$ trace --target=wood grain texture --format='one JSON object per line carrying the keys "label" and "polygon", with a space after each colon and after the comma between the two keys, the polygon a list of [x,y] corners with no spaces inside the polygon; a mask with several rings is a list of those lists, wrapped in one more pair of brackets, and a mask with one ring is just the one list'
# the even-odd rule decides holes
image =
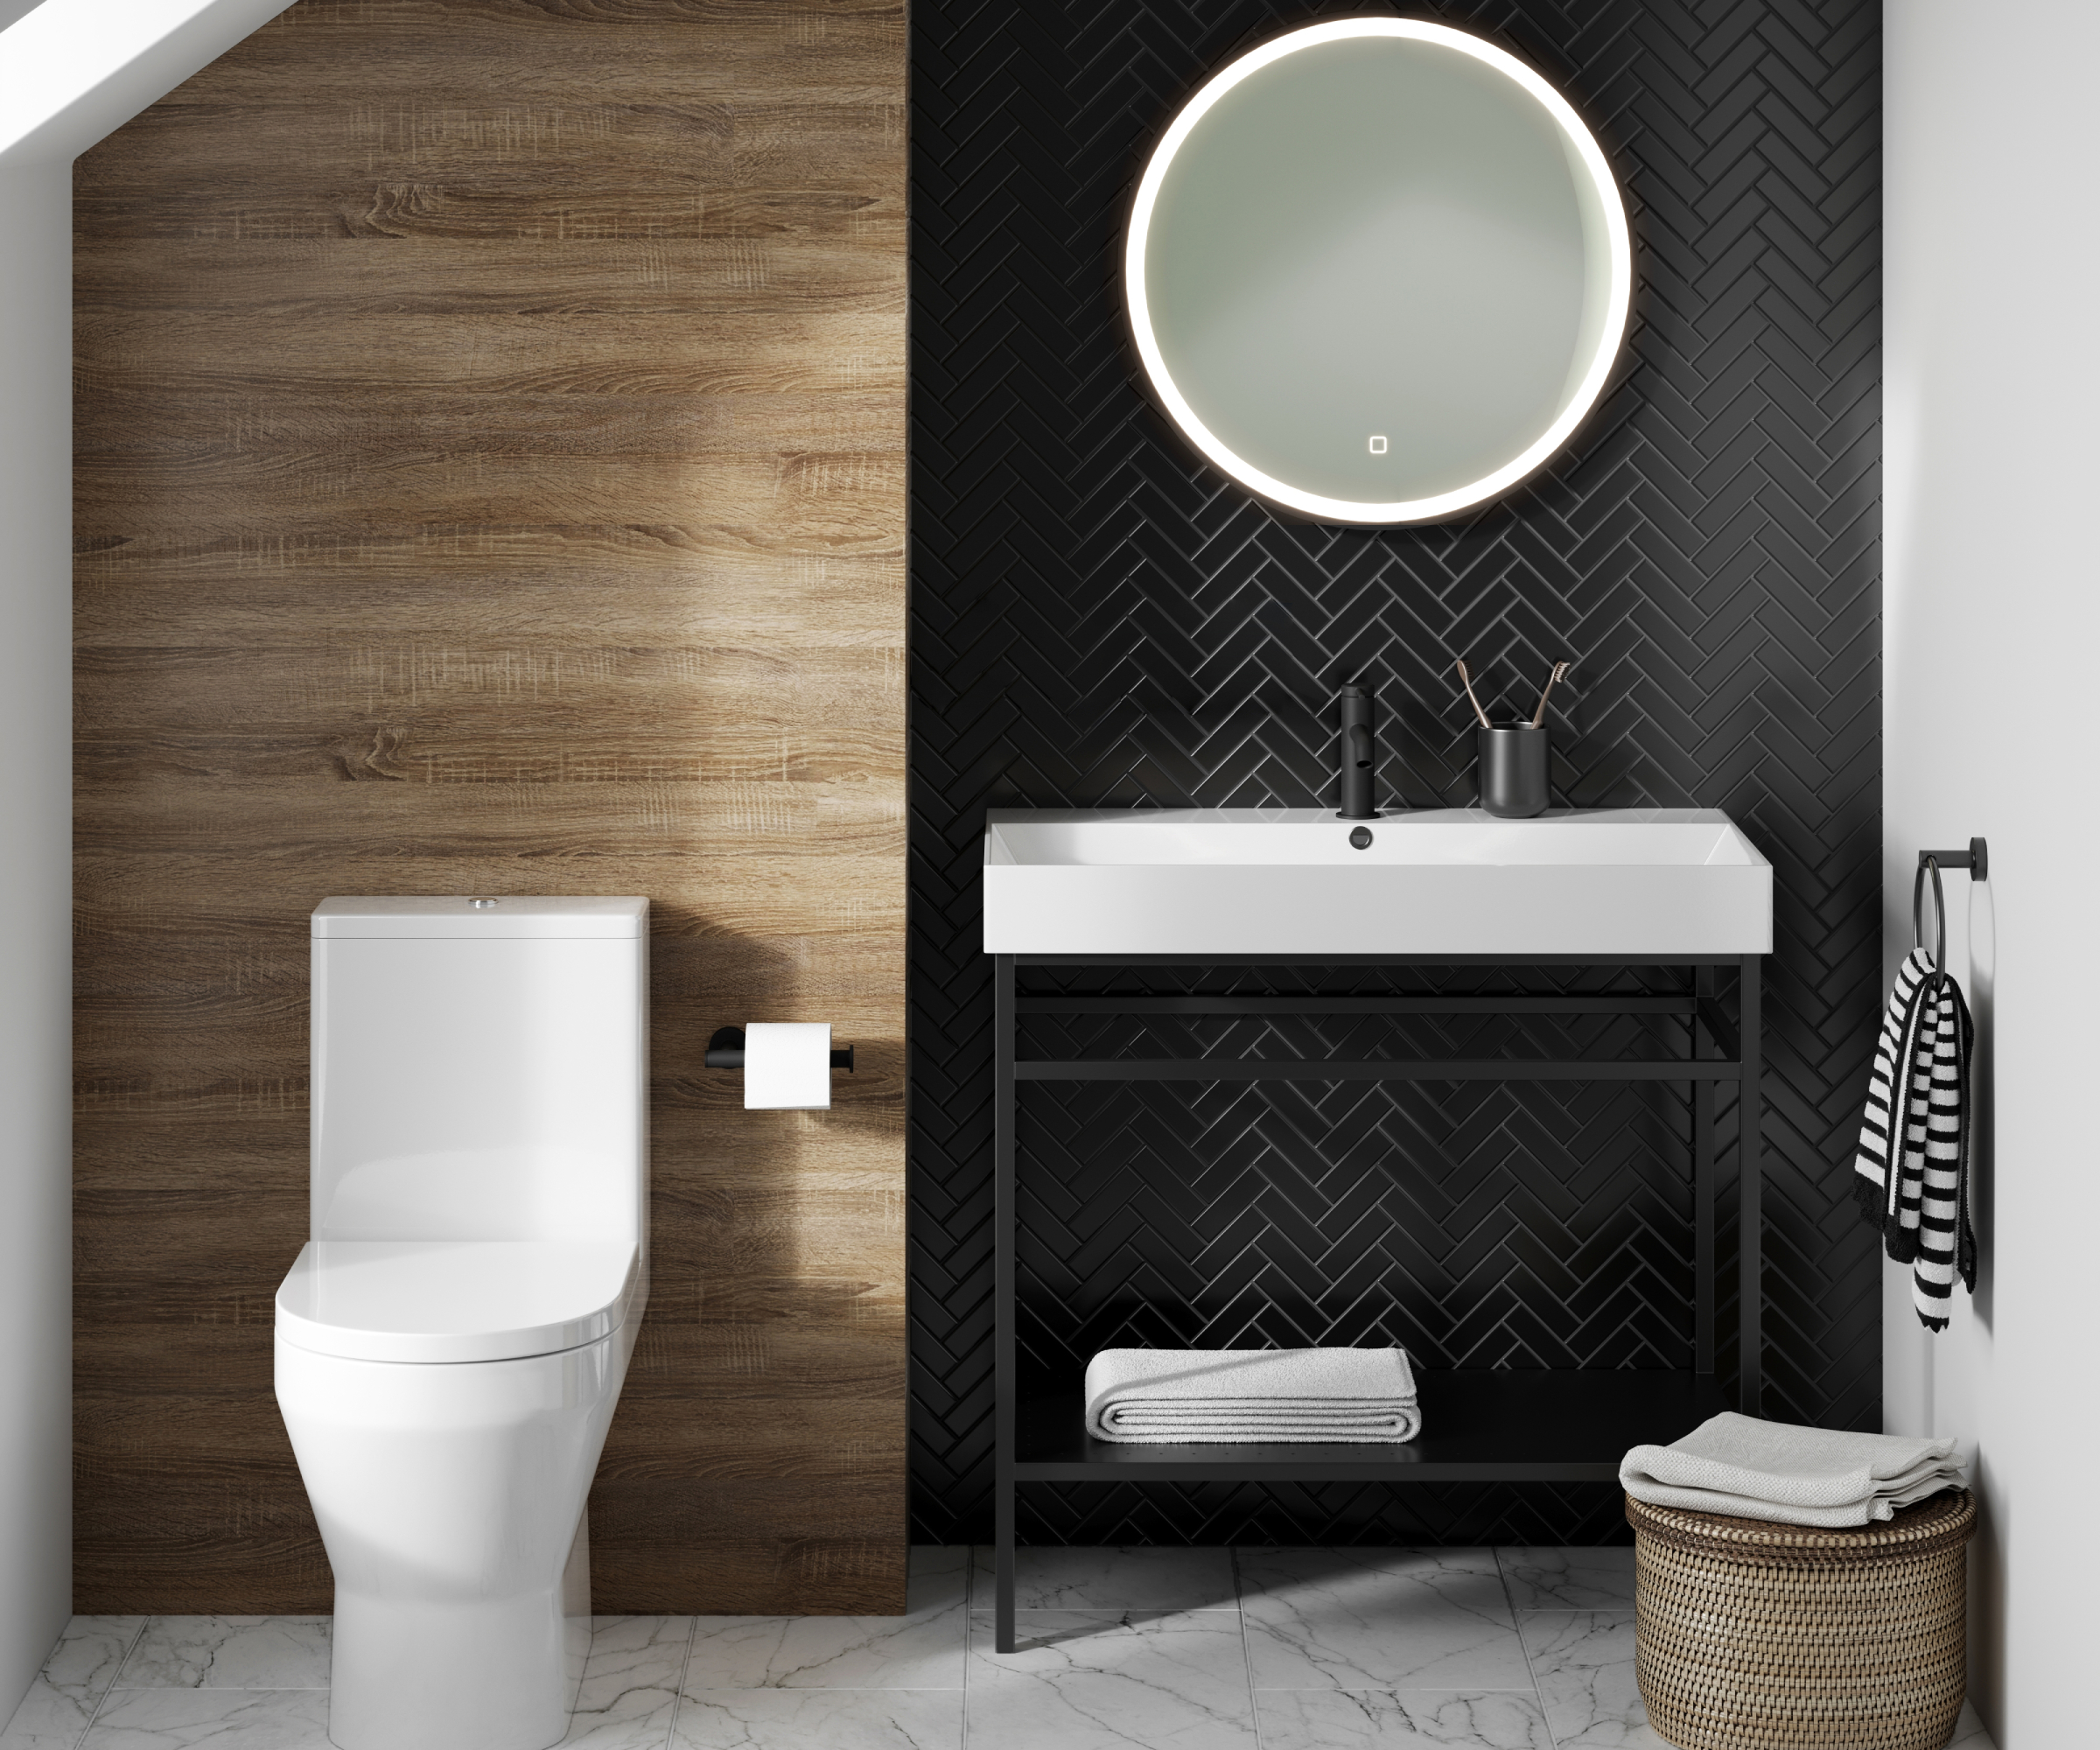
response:
{"label": "wood grain texture", "polygon": [[[904,1577],[905,186],[903,7],[890,0],[305,0],[81,159],[76,173],[78,876],[78,1598],[82,1612],[309,1612],[329,1607],[330,1576],[271,1396],[271,1296],[305,1232],[307,913],[328,892],[635,892],[654,901],[654,1294],[592,1502],[597,1607],[609,1612],[898,1612]],[[830,1113],[745,1114],[737,1082],[700,1066],[713,1027],[754,1018],[829,1020],[860,1053]]]}

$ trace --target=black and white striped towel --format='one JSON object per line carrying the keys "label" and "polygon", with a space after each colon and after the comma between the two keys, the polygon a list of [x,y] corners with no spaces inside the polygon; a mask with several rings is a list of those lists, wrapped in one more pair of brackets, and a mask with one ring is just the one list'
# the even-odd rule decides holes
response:
{"label": "black and white striped towel", "polygon": [[1867,1220],[1881,1232],[1888,1256],[1913,1266],[1913,1300],[1923,1326],[1936,1331],[1946,1328],[1956,1276],[1973,1292],[1976,1277],[1976,1247],[1970,1216],[1970,1069],[1975,1029],[1959,986],[1950,976],[1936,976],[1931,954],[1914,947],[1899,969],[1877,1046],[1855,1168],[1854,1191]]}

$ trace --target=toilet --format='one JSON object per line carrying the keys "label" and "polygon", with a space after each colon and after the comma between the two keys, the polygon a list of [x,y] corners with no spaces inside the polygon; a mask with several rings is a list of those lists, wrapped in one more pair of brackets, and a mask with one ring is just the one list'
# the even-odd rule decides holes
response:
{"label": "toilet", "polygon": [[276,1293],[276,1396],[334,1574],[335,1593],[330,1739],[343,1750],[542,1750],[566,1735],[587,1649],[591,1609],[584,1504],[638,1331],[648,1292],[648,900],[638,898],[330,897],[312,915],[311,1236]]}

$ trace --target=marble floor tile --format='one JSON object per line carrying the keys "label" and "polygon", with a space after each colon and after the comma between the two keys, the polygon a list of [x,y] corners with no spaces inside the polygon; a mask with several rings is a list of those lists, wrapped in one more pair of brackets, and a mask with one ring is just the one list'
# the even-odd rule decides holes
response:
{"label": "marble floor tile", "polygon": [[1254,1695],[1264,1750],[1555,1750],[1543,1711],[1530,1692],[1366,1691],[1261,1690]]}
{"label": "marble floor tile", "polygon": [[1634,1603],[1634,1551],[1628,1548],[1503,1547],[1495,1550],[1515,1611],[1600,1610],[1631,1610]]}
{"label": "marble floor tile", "polygon": [[1995,1745],[1979,1716],[1976,1712],[1972,1703],[1965,1702],[1948,1750],[1995,1750]]}
{"label": "marble floor tile", "polygon": [[692,1688],[960,1689],[963,1684],[968,1550],[930,1547],[914,1550],[904,1616],[892,1617],[703,1617],[696,1620],[687,1683]]}
{"label": "marble floor tile", "polygon": [[147,1619],[142,1616],[83,1616],[72,1619],[38,1676],[0,1734],[0,1750],[73,1750]]}
{"label": "marble floor tile", "polygon": [[[1016,1608],[1026,1610],[1172,1613],[1236,1609],[1237,1602],[1230,1550],[1221,1548],[1156,1547],[1102,1548],[1040,1547],[1016,1550]],[[976,1550],[972,1608],[986,1612],[995,1608],[996,1551],[980,1545]]]}
{"label": "marble floor tile", "polygon": [[177,1687],[198,1689],[326,1689],[330,1680],[331,1618],[242,1616],[158,1616],[150,1618],[118,1675],[115,1687],[123,1690]]}
{"label": "marble floor tile", "polygon": [[1223,1612],[1124,1615],[1061,1611],[1025,1614],[1018,1619],[1018,1651],[1001,1656],[994,1650],[994,1618],[987,1613],[972,1613],[968,1700],[970,1740],[983,1750],[1258,1750],[1239,1621]]}
{"label": "marble floor tile", "polygon": [[964,1612],[959,1602],[950,1609],[922,1616],[900,1617],[698,1618],[689,1669],[689,1683],[715,1688],[830,1688],[960,1689],[963,1684]]}
{"label": "marble floor tile", "polygon": [[590,1746],[594,1750],[662,1750],[668,1740],[694,1626],[691,1617],[626,1616],[595,1618],[591,1651],[565,1746]]}
{"label": "marble floor tile", "polygon": [[1487,1550],[1242,1550],[1238,1554],[1250,1664],[1256,1689],[1530,1690],[1532,1683],[1493,1552]]}
{"label": "marble floor tile", "polygon": [[965,1697],[961,1690],[804,1690],[690,1689],[682,1697],[671,1741],[671,1750],[962,1750]]}
{"label": "marble floor tile", "polygon": [[102,1699],[102,1692],[85,1693],[60,1689],[40,1675],[32,1683],[4,1729],[0,1729],[0,1750],[73,1750]]}
{"label": "marble floor tile", "polygon": [[913,1546],[908,1554],[906,1614],[915,1614],[967,1601],[971,1552],[968,1546]]}
{"label": "marble floor tile", "polygon": [[149,1619],[144,1615],[123,1616],[79,1616],[72,1619],[44,1667],[43,1675],[56,1687],[98,1693],[110,1686]]}
{"label": "marble floor tile", "polygon": [[1550,1725],[1560,1750],[1669,1750],[1665,1741],[1649,1728],[1634,1674],[1634,1616],[1626,1612],[1525,1614],[1517,1620]]}
{"label": "marble floor tile", "polygon": [[326,1690],[312,1689],[266,1690],[167,1687],[111,1691],[83,1741],[80,1750],[332,1750],[326,1733],[328,1699]]}

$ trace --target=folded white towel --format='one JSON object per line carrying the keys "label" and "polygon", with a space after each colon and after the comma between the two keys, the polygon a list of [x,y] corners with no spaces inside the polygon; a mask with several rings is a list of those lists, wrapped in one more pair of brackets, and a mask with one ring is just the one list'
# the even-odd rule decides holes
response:
{"label": "folded white towel", "polygon": [[1619,1476],[1627,1494],[1651,1504],[1824,1528],[1852,1527],[1890,1518],[1895,1509],[1963,1485],[1964,1478],[1954,1440],[1854,1433],[1771,1423],[1725,1411],[1671,1446],[1640,1446],[1625,1454]]}
{"label": "folded white towel", "polygon": [[1416,1390],[1406,1352],[1398,1347],[1380,1348],[1326,1348],[1262,1350],[1106,1349],[1092,1357],[1086,1377],[1088,1432],[1100,1439],[1137,1444],[1405,1443],[1421,1430]]}

